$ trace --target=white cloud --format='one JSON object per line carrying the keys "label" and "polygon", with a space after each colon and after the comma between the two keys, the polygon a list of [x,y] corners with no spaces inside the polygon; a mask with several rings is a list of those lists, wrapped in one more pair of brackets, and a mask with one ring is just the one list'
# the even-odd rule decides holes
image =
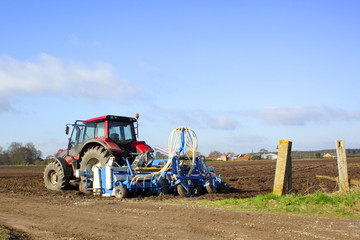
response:
{"label": "white cloud", "polygon": [[215,129],[232,130],[236,128],[239,125],[237,120],[234,118],[229,116],[223,115],[211,115],[203,111],[195,111],[192,115],[197,118],[201,119],[205,127],[207,127]]}
{"label": "white cloud", "polygon": [[117,101],[123,101],[127,98],[138,94],[140,89],[126,80],[120,79],[110,64],[104,63],[95,63],[90,66],[82,63],[66,62],[47,54],[41,54],[38,61],[31,62],[17,60],[8,56],[0,56],[0,111],[5,111],[11,109],[11,103],[10,99],[19,95],[36,95],[53,94],[63,96],[69,96],[86,100],[91,101],[98,99],[111,99]]}
{"label": "white cloud", "polygon": [[214,129],[229,130],[233,130],[237,128],[239,124],[237,120],[230,116],[218,114],[210,114],[202,110],[188,110],[170,109],[166,109],[154,106],[153,112],[156,112],[161,115],[162,118],[167,118],[172,124],[179,125],[185,125],[190,127],[209,128]]}
{"label": "white cloud", "polygon": [[334,120],[360,120],[360,111],[349,111],[341,109],[332,108],[325,106],[320,107],[301,107],[295,108],[273,107],[265,107],[261,109],[257,110],[253,110],[245,111],[238,112],[238,114],[258,118],[264,121],[269,124],[291,125],[294,126],[304,125],[310,122],[326,122]]}

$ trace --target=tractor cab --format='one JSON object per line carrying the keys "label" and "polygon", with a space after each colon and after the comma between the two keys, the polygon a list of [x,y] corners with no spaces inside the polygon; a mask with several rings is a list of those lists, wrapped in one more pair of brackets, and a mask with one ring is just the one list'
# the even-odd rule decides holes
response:
{"label": "tractor cab", "polygon": [[110,115],[94,118],[87,120],[78,120],[73,124],[68,124],[66,127],[66,134],[70,134],[70,127],[72,127],[72,131],[69,140],[67,149],[59,153],[58,156],[64,158],[68,164],[72,164],[73,160],[81,161],[81,158],[86,151],[91,148],[97,146],[101,147],[106,150],[118,160],[121,162],[126,158],[131,162],[133,162],[137,156],[146,153],[154,151],[143,141],[138,142],[136,138],[138,135],[138,115],[137,113],[136,118]]}

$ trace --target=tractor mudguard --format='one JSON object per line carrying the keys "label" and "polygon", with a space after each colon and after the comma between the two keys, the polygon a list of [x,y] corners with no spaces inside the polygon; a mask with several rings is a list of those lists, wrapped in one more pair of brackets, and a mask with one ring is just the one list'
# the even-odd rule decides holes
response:
{"label": "tractor mudguard", "polygon": [[146,141],[134,141],[131,145],[131,147],[136,149],[138,152],[142,153],[142,154],[146,152],[153,151],[153,149],[144,142]]}
{"label": "tractor mudguard", "polygon": [[49,162],[59,162],[60,164],[65,177],[70,177],[72,173],[71,172],[71,168],[67,163],[65,160],[65,159],[58,157],[52,156],[49,158]]}
{"label": "tractor mudguard", "polygon": [[115,143],[103,141],[104,140],[93,139],[88,141],[82,146],[82,147],[80,151],[80,156],[82,156],[86,151],[92,147],[97,146],[101,146],[105,149],[111,154],[113,154],[113,152],[123,152]]}

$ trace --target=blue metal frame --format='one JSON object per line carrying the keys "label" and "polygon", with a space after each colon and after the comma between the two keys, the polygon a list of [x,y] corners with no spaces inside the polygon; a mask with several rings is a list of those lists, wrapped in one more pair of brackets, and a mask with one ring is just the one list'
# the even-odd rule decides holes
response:
{"label": "blue metal frame", "polygon": [[[128,159],[126,159],[127,167],[127,172],[113,170],[113,176],[112,189],[106,188],[106,175],[105,168],[101,168],[100,175],[102,186],[94,191],[103,194],[114,195],[114,190],[117,186],[121,185],[130,192],[133,191],[135,192],[148,190],[153,191],[155,190],[160,193],[165,186],[170,190],[176,191],[178,185],[180,184],[188,191],[197,187],[205,187],[210,184],[218,188],[222,186],[221,175],[215,177],[209,172],[213,172],[213,169],[207,167],[205,163],[198,157],[195,159],[193,171],[189,174],[189,169],[181,169],[179,163],[180,159],[176,156],[172,158],[171,169],[160,176],[155,176],[149,180],[135,182],[131,182],[132,178],[139,175],[148,175],[154,172],[146,172],[136,173],[134,172]],[[92,177],[92,174],[89,174],[87,170],[85,173],[85,189],[88,189],[88,177]],[[162,161],[164,162],[168,160],[165,159],[161,160],[154,160],[149,167],[155,167]],[[160,185],[158,180],[161,176],[169,184]],[[126,176],[125,180],[117,180],[120,176]]]}

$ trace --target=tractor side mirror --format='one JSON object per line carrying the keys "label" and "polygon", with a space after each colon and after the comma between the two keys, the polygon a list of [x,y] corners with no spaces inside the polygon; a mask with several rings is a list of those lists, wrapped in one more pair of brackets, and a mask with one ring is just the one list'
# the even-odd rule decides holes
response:
{"label": "tractor side mirror", "polygon": [[69,126],[66,126],[66,127],[65,131],[67,136],[69,133]]}

